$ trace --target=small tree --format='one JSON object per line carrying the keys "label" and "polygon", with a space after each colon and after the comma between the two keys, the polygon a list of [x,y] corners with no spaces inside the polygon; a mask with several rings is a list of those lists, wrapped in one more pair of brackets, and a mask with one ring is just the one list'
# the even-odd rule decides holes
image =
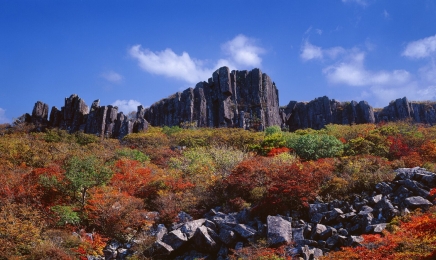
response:
{"label": "small tree", "polygon": [[86,202],[88,190],[93,187],[100,186],[104,184],[110,180],[112,176],[112,171],[107,167],[103,165],[103,163],[93,156],[82,159],[75,157],[70,159],[65,168],[65,177],[67,181],[67,186],[69,191],[74,199],[80,203],[82,208],[83,208]]}

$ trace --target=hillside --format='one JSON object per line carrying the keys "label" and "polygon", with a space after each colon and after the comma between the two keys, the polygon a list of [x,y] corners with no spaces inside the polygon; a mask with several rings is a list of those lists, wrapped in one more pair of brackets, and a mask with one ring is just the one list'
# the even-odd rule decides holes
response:
{"label": "hillside", "polygon": [[[351,125],[328,125],[320,130],[299,130],[295,132],[282,132],[279,127],[268,127],[262,132],[234,128],[160,127],[149,127],[147,131],[128,135],[119,140],[78,132],[71,134],[57,128],[34,132],[35,125],[23,122],[12,127],[3,125],[0,131],[0,158],[2,170],[0,243],[2,259],[101,259],[97,256],[116,254],[132,259],[168,258],[173,259],[180,255],[215,258],[219,255],[225,259],[286,259],[294,255],[327,254],[330,259],[344,258],[361,259],[363,255],[387,259],[414,259],[435,256],[435,210],[429,206],[435,197],[436,145],[436,128],[403,122]],[[171,234],[179,234],[184,242],[177,247]],[[415,168],[405,175],[400,168],[421,166],[428,171]],[[427,209],[424,213],[406,214],[417,208]],[[183,233],[183,225],[188,225],[192,233]],[[271,231],[274,223],[279,223],[276,232]],[[272,241],[271,234],[282,234]]]}

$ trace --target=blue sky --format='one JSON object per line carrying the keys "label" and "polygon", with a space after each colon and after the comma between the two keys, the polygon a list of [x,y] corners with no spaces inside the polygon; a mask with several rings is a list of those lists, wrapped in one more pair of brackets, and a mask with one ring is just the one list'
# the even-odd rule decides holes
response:
{"label": "blue sky", "polygon": [[257,1],[228,0],[213,1],[201,0],[172,1],[94,0],[90,1],[0,0],[0,123],[9,122],[24,113],[32,111],[33,105],[37,100],[61,108],[64,98],[76,93],[89,105],[98,98],[101,105],[115,104],[127,113],[140,104],[147,106],[178,91],[194,86],[199,81],[207,80],[215,69],[224,65],[240,70],[258,67],[274,80],[279,90],[281,105],[286,105],[290,100],[307,101],[326,95],[339,101],[366,100],[374,107],[385,107],[391,100],[405,96],[412,100],[436,100],[436,0],[397,0],[393,1],[369,0]]}

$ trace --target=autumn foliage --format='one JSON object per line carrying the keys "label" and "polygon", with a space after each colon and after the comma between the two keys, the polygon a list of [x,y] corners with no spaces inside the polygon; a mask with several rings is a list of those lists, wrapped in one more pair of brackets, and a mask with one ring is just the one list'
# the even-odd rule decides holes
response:
{"label": "autumn foliage", "polygon": [[[140,246],[144,250],[151,245],[153,238],[149,234],[150,228],[159,223],[170,224],[177,220],[178,212],[183,211],[200,218],[213,207],[221,206],[223,211],[250,210],[251,214],[262,218],[274,214],[286,214],[295,210],[303,210],[318,197],[326,201],[337,198],[346,200],[350,193],[372,192],[378,182],[392,180],[395,168],[420,166],[436,172],[436,127],[397,122],[393,123],[352,125],[329,125],[321,130],[304,129],[293,132],[282,131],[279,127],[267,128],[264,133],[238,129],[225,129],[165,127],[151,127],[148,132],[129,135],[122,140],[104,139],[82,133],[70,134],[63,130],[49,129],[44,132],[30,132],[31,126],[0,130],[0,250],[4,259],[84,259],[88,255],[100,255],[107,240],[115,238],[121,241],[145,241]],[[410,218],[396,219],[384,235],[366,235],[363,247],[347,248],[329,255],[330,259],[435,259],[435,216],[433,212],[416,213]],[[259,241],[231,255],[236,259],[285,259],[282,248],[269,249],[265,243]],[[432,189],[428,200],[436,200],[436,189]]]}
{"label": "autumn foliage", "polygon": [[394,260],[399,259],[435,259],[436,255],[436,212],[434,207],[431,211],[426,213],[416,212],[410,217],[403,219],[394,219],[390,228],[393,232],[384,231],[382,235],[363,235],[364,239],[361,247],[349,248],[343,248],[342,251],[331,253],[323,259],[390,259]]}

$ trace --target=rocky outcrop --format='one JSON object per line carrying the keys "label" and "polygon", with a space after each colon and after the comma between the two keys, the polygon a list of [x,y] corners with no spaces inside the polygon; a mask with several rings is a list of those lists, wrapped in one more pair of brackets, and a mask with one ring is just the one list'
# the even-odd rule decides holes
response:
{"label": "rocky outcrop", "polygon": [[344,125],[368,123],[375,123],[374,112],[372,107],[365,101],[360,101],[358,104],[356,101],[346,102],[341,102],[334,100],[330,100],[328,97],[324,96],[308,102],[304,102],[290,101],[288,105],[281,111],[284,119],[284,124],[287,125],[290,130],[305,129],[303,128],[322,129],[326,124],[344,124]]}
{"label": "rocky outcrop", "polygon": [[270,247],[285,245],[285,253],[290,257],[298,256],[304,259],[316,259],[331,251],[335,251],[344,246],[359,246],[363,240],[362,234],[370,234],[381,233],[395,216],[406,214],[415,209],[420,208],[425,210],[434,204],[429,201],[435,199],[429,195],[429,190],[436,187],[436,174],[418,167],[414,168],[401,168],[396,170],[396,178],[390,182],[383,182],[376,185],[372,194],[354,194],[349,201],[334,200],[330,202],[317,201],[313,204],[309,204],[308,214],[293,214],[307,217],[268,216],[265,222],[250,213],[247,209],[240,212],[228,213],[221,212],[220,206],[211,210],[200,219],[195,220],[185,212],[180,212],[178,218],[179,222],[173,224],[168,229],[162,224],[158,225],[154,232],[156,240],[153,246],[144,252],[145,256],[157,259],[193,259],[197,257],[209,259],[228,259],[229,249],[233,249],[233,254],[238,254],[238,250],[251,244],[258,239],[266,239]]}
{"label": "rocky outcrop", "polygon": [[153,104],[149,108],[145,110],[145,118],[151,125],[158,126],[178,126],[183,123],[188,123],[200,127],[236,127],[245,128],[254,127],[261,130],[268,126],[277,125],[281,125],[282,121],[280,117],[279,106],[278,91],[275,84],[267,74],[262,73],[260,69],[254,69],[250,71],[231,71],[226,67],[222,67],[214,72],[211,78],[206,82],[200,82],[194,88],[189,88],[182,92],[179,92],[167,98]]}
{"label": "rocky outcrop", "polygon": [[391,102],[387,107],[376,111],[365,101],[340,102],[325,96],[317,98],[309,102],[290,101],[287,106],[280,108],[277,87],[270,77],[259,69],[239,71],[235,70],[231,71],[226,67],[222,67],[214,72],[207,82],[199,82],[196,86],[174,94],[153,104],[148,108],[139,105],[135,119],[130,119],[118,112],[118,108],[113,106],[99,106],[99,100],[95,100],[89,109],[85,102],[75,94],[65,99],[65,105],[60,109],[53,107],[48,120],[48,105],[39,101],[35,104],[32,115],[25,114],[25,121],[33,123],[39,128],[46,126],[57,127],[73,132],[80,131],[110,137],[122,137],[130,133],[145,131],[148,127],[148,123],[154,126],[181,126],[212,127],[236,127],[240,128],[262,130],[269,126],[277,125],[292,131],[305,128],[320,129],[329,124],[339,124],[346,125],[370,123],[376,123],[384,121],[410,120],[414,122],[432,125],[436,123],[436,102],[409,102],[405,97]]}
{"label": "rocky outcrop", "polygon": [[48,120],[48,113],[49,109],[48,105],[40,101],[39,101],[35,103],[32,113],[31,118],[31,122],[35,124],[36,125],[42,125],[47,124]]}
{"label": "rocky outcrop", "polygon": [[42,126],[57,127],[72,133],[79,131],[100,136],[121,138],[130,133],[146,131],[148,127],[148,123],[144,118],[144,109],[142,105],[138,107],[137,117],[134,119],[130,119],[121,112],[118,112],[118,107],[109,105],[107,106],[100,106],[100,100],[95,100],[92,104],[90,110],[85,102],[78,95],[74,94],[65,99],[65,104],[60,110],[53,105],[48,121],[48,105],[40,101],[35,104],[32,114],[27,117],[26,121],[31,122],[40,127]]}
{"label": "rocky outcrop", "polygon": [[410,102],[405,96],[404,98],[393,101],[386,107],[380,111],[375,113],[376,121],[379,122],[384,121],[411,120],[417,123],[422,123],[432,125],[436,123],[436,102]]}

